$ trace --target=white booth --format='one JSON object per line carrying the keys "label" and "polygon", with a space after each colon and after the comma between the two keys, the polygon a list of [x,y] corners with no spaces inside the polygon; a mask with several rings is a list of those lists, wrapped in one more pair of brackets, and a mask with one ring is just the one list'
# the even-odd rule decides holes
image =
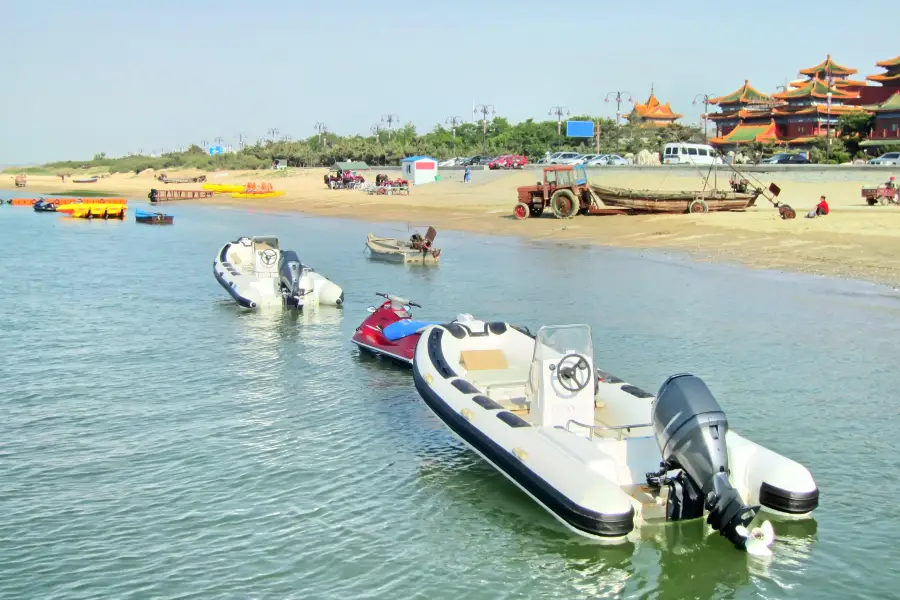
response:
{"label": "white booth", "polygon": [[407,180],[412,185],[417,185],[435,182],[438,171],[436,159],[425,156],[414,156],[402,159],[401,163],[402,169],[402,177]]}

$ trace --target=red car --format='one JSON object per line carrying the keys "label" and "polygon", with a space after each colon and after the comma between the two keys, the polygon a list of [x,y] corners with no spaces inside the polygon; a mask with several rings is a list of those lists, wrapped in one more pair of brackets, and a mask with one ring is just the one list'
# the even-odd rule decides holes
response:
{"label": "red car", "polygon": [[500,169],[521,168],[528,163],[527,157],[520,155],[502,155],[489,162],[488,165],[489,169]]}

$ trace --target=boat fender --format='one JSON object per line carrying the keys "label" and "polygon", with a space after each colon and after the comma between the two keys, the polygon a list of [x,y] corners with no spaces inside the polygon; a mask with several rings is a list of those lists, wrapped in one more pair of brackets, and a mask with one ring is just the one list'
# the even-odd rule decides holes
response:
{"label": "boat fender", "polygon": [[465,394],[476,394],[480,392],[472,383],[466,380],[460,378],[453,380],[452,385],[461,392]]}

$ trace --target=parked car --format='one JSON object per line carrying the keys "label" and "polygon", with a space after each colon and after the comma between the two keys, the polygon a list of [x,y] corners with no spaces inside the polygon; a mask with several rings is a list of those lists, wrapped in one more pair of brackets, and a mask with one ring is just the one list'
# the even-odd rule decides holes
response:
{"label": "parked car", "polygon": [[558,157],[564,153],[560,152],[556,152],[551,154],[550,153],[546,153],[545,157],[541,158],[542,159],[537,160],[535,164],[554,164],[550,162]]}
{"label": "parked car", "polygon": [[601,154],[584,154],[572,164],[577,164],[586,165],[591,161],[604,155]]}
{"label": "parked car", "polygon": [[665,144],[663,155],[663,164],[694,164],[701,165],[724,164],[724,162],[715,149],[711,145],[680,142]]}
{"label": "parked car", "polygon": [[772,156],[761,161],[760,160],[761,164],[777,164],[780,160],[791,157],[791,153],[783,152],[784,153],[779,153]]}
{"label": "parked car", "polygon": [[868,160],[868,164],[875,165],[900,165],[900,152],[888,152],[876,158]]}
{"label": "parked car", "polygon": [[461,166],[473,166],[486,165],[490,163],[495,158],[488,156],[473,156],[463,160],[458,164]]}
{"label": "parked car", "polygon": [[603,154],[585,164],[589,166],[617,166],[630,164],[625,158],[615,154]]}
{"label": "parked car", "polygon": [[772,164],[810,164],[810,161],[806,153],[796,153],[798,154],[793,154],[786,157],[781,157]]}
{"label": "parked car", "polygon": [[576,152],[561,152],[559,156],[549,161],[549,164],[574,165],[577,160],[581,158],[581,154]]}
{"label": "parked car", "polygon": [[527,157],[519,155],[509,154],[511,155],[503,155],[496,158],[488,163],[488,169],[500,169],[521,168],[528,162]]}

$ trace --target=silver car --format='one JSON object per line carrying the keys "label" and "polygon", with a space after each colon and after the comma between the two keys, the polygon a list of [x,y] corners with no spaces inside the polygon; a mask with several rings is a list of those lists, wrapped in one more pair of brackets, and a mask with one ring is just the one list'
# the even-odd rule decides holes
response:
{"label": "silver car", "polygon": [[876,165],[900,165],[900,152],[888,152],[875,159],[870,159],[867,164]]}

